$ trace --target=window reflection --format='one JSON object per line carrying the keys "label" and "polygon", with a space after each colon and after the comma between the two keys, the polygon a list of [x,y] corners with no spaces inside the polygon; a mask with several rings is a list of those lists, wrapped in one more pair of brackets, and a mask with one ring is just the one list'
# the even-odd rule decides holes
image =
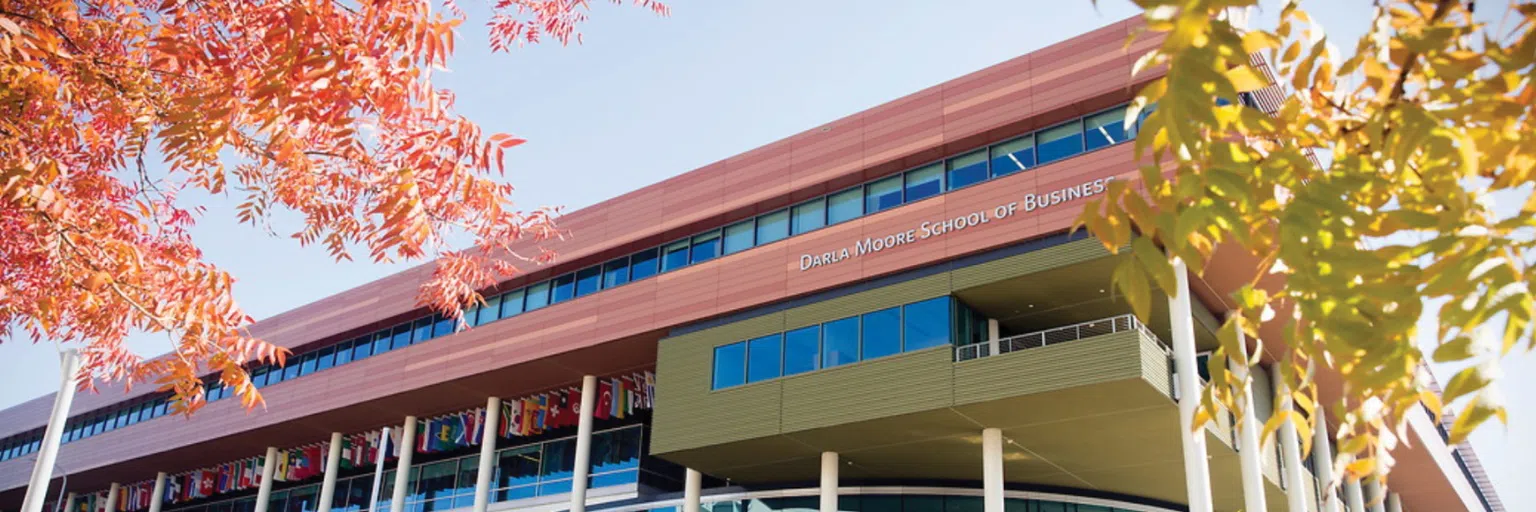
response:
{"label": "window reflection", "polygon": [[997,145],[990,148],[991,162],[991,174],[995,177],[1011,174],[1031,168],[1035,165],[1034,146],[1034,137],[1030,135]]}
{"label": "window reflection", "polygon": [[792,210],[792,221],[791,234],[797,235],[825,226],[825,203],[821,197],[795,206]]}
{"label": "window reflection", "polygon": [[925,167],[910,171],[905,174],[905,202],[912,202],[937,195],[943,192],[943,168],[941,164],[936,163]]}
{"label": "window reflection", "polygon": [[1039,141],[1037,148],[1039,161],[1041,165],[1066,158],[1084,152],[1081,125],[1079,121],[1075,121],[1044,130],[1038,135]]}

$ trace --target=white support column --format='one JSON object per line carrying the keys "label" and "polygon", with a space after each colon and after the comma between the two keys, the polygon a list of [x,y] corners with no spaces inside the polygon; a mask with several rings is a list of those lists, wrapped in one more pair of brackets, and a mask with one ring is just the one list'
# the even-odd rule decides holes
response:
{"label": "white support column", "polygon": [[1323,503],[1322,512],[1340,512],[1342,508],[1336,493],[1331,487],[1334,481],[1333,468],[1333,454],[1326,414],[1322,407],[1318,406],[1315,410],[1314,435],[1312,454],[1314,468],[1320,483],[1318,491],[1323,496]]}
{"label": "white support column", "polygon": [[418,422],[416,416],[406,416],[404,423],[395,472],[394,485],[390,505],[390,512],[403,512],[405,508],[405,502],[408,495],[409,477],[418,426]]}
{"label": "white support column", "polygon": [[57,455],[76,389],[75,377],[79,370],[80,364],[78,352],[74,349],[67,349],[61,355],[60,368],[61,372],[60,387],[55,399],[49,420],[47,424],[24,497],[21,512],[42,512],[48,488],[56,463]]}
{"label": "white support column", "polygon": [[1004,493],[1003,442],[1000,428],[985,428],[982,433],[983,476],[984,496],[984,512],[1004,512]]}
{"label": "white support column", "polygon": [[582,384],[580,410],[572,483],[570,512],[585,512],[586,499],[590,466],[590,456],[593,416],[596,401],[597,381],[595,376],[588,375],[583,377]]}
{"label": "white support column", "polygon": [[1403,512],[1400,495],[1394,492],[1395,493],[1389,493],[1386,504],[1386,512]]}
{"label": "white support column", "polygon": [[819,512],[838,512],[839,456],[836,452],[827,451],[821,454],[820,489]]}
{"label": "white support column", "polygon": [[684,502],[682,512],[700,512],[701,508],[701,498],[702,476],[700,472],[690,468],[685,468],[685,479]]}
{"label": "white support column", "polygon": [[154,484],[148,512],[161,512],[165,493],[165,488],[167,480],[167,474],[164,472],[158,472]]}
{"label": "white support column", "polygon": [[501,403],[498,397],[488,397],[482,430],[481,445],[472,512],[485,512],[490,502],[490,495],[497,447],[499,418]]}
{"label": "white support column", "polygon": [[1000,353],[1000,325],[997,319],[987,318],[987,336],[989,352],[992,356]]}
{"label": "white support column", "polygon": [[252,512],[268,512],[270,498],[276,465],[277,451],[276,447],[268,447],[265,453],[262,472],[255,504]]}
{"label": "white support column", "polygon": [[323,479],[321,489],[316,508],[316,512],[330,512],[335,492],[335,488],[338,475],[343,440],[341,432],[333,432],[330,438],[327,456],[323,472]]}
{"label": "white support column", "polygon": [[1344,489],[1345,501],[1349,512],[1366,512],[1361,484],[1359,480],[1351,478],[1347,478],[1344,484]]}
{"label": "white support column", "polygon": [[117,512],[117,504],[121,489],[120,484],[114,482],[110,484],[109,491],[106,498],[107,502],[105,506],[105,512]]}
{"label": "white support column", "polygon": [[1212,512],[1211,487],[1204,429],[1195,430],[1194,418],[1199,405],[1200,395],[1197,391],[1200,386],[1197,368],[1191,301],[1186,264],[1180,259],[1174,257],[1173,268],[1177,281],[1175,293],[1169,300],[1170,322],[1172,329],[1172,346],[1176,371],[1178,378],[1176,384],[1180,391],[1178,404],[1187,496],[1189,512]]}
{"label": "white support column", "polygon": [[1371,478],[1364,483],[1364,493],[1363,493],[1365,508],[1367,512],[1386,512],[1386,499],[1383,495],[1384,488],[1376,478]]}
{"label": "white support column", "polygon": [[[1288,418],[1276,432],[1281,451],[1284,483],[1286,490],[1288,512],[1309,512],[1308,504],[1310,500],[1307,495],[1304,481],[1306,470],[1301,461],[1300,444],[1295,424]],[[1291,391],[1278,371],[1271,371],[1272,386],[1278,403],[1276,414],[1289,418],[1294,409]]]}
{"label": "white support column", "polygon": [[1237,398],[1237,405],[1241,410],[1238,426],[1240,475],[1246,511],[1268,511],[1265,496],[1262,453],[1259,441],[1259,429],[1253,399],[1253,390],[1249,373],[1246,334],[1239,328],[1237,337],[1241,353],[1229,356],[1228,360],[1234,375],[1241,384]]}

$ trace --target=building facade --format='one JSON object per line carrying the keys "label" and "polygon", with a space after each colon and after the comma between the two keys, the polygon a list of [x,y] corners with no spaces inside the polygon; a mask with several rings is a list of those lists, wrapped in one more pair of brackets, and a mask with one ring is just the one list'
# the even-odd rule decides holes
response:
{"label": "building facade", "polygon": [[[1239,510],[1261,493],[1269,510],[1503,510],[1468,446],[1446,446],[1442,427],[1417,410],[1389,486],[1351,483],[1332,492],[1320,486],[1328,470],[1294,451],[1294,434],[1247,450],[1230,416],[1221,415],[1199,435],[1180,435],[1178,356],[1213,349],[1226,298],[1255,262],[1225,253],[1149,318],[1138,318],[1109,287],[1117,256],[1069,227],[1085,203],[1115,181],[1135,182],[1136,119],[1125,120],[1125,105],[1145,78],[1131,79],[1131,66],[1157,39],[1124,44],[1139,22],[1129,19],[566,215],[561,225],[578,236],[551,244],[560,259],[485,291],[487,304],[469,313],[467,329],[415,306],[413,292],[431,269],[415,268],[261,321],[252,332],[293,351],[288,366],[252,369],[269,407],[246,414],[225,389],[211,389],[208,405],[193,418],[168,417],[165,396],[145,387],[76,397],[62,445],[47,507],[82,512],[429,512],[449,510],[909,510],[1108,511]],[[19,508],[53,398],[47,396],[0,412],[0,510]],[[1255,373],[1254,413],[1261,421],[1273,414],[1276,393],[1262,368]],[[1197,481],[1207,481],[1210,506],[1190,501]],[[1275,90],[1242,99],[1272,109]]]}

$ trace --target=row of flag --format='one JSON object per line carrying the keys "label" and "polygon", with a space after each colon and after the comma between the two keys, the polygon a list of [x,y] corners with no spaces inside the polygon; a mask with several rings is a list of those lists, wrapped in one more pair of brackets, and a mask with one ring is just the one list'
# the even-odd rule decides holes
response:
{"label": "row of flag", "polygon": [[[520,437],[540,434],[547,430],[575,426],[579,423],[581,394],[579,388],[567,388],[502,402],[500,418],[495,432],[501,437]],[[260,485],[266,458],[257,456],[212,467],[167,476],[163,503],[178,504],[229,492],[253,489]],[[487,426],[485,408],[477,408],[418,421],[417,437],[412,448],[417,453],[441,453],[479,445]],[[596,419],[623,418],[654,406],[655,375],[650,371],[600,380],[593,415]],[[375,465],[381,455],[387,459],[398,458],[402,440],[401,429],[392,429],[389,435],[374,431],[343,436],[340,464],[343,471]],[[277,451],[273,481],[294,482],[321,475],[330,443],[325,442]],[[147,481],[120,487],[116,511],[135,512],[148,509],[153,498],[153,481]],[[69,512],[106,512],[109,492],[78,495]]]}

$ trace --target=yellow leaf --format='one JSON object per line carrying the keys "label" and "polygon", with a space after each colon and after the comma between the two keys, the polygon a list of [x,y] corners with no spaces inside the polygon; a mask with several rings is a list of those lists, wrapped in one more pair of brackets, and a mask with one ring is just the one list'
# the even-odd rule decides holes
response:
{"label": "yellow leaf", "polygon": [[1264,88],[1269,85],[1268,81],[1251,67],[1246,65],[1241,65],[1227,70],[1225,74],[1228,79],[1239,92],[1249,92]]}

